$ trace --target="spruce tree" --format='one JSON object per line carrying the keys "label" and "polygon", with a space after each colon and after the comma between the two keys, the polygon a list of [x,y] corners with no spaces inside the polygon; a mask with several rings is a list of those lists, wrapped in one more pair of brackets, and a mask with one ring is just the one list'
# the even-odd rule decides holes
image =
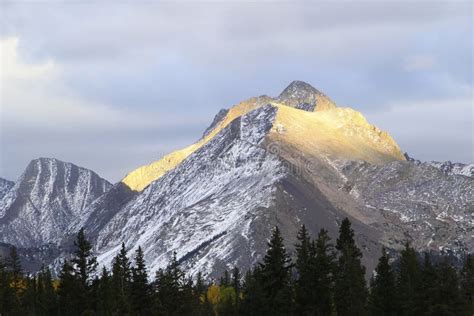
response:
{"label": "spruce tree", "polygon": [[268,309],[269,314],[278,315],[287,315],[292,313],[292,291],[290,281],[290,276],[291,262],[284,246],[283,241],[279,228],[275,227],[269,242],[267,251],[265,255],[262,263],[260,263],[261,271],[261,279],[263,292],[265,300],[265,305],[264,307]]}
{"label": "spruce tree", "polygon": [[378,264],[375,269],[375,274],[371,281],[369,301],[369,310],[371,315],[378,316],[378,315],[383,316],[395,315],[396,311],[395,300],[396,296],[395,285],[395,275],[390,263],[388,254],[385,248],[382,248],[382,255],[379,259]]}
{"label": "spruce tree", "polygon": [[48,268],[43,266],[38,276],[37,286],[38,304],[37,315],[57,315],[58,311],[57,298],[56,293],[53,286],[53,282],[51,272]]}
{"label": "spruce tree", "polygon": [[312,298],[314,301],[316,311],[315,315],[329,315],[333,313],[334,274],[335,268],[335,256],[334,247],[326,229],[321,229],[318,235],[316,242],[312,241],[310,251],[315,254],[310,256],[315,260],[312,265],[314,281],[314,288],[312,291]]}
{"label": "spruce tree", "polygon": [[13,314],[18,311],[18,307],[19,307],[18,303],[17,298],[11,285],[11,276],[7,270],[6,263],[0,260],[0,315],[9,315]]}
{"label": "spruce tree", "polygon": [[244,281],[242,287],[242,295],[243,297],[239,307],[239,315],[268,315],[269,311],[266,305],[265,293],[263,288],[262,275],[262,269],[258,264],[255,268],[250,270],[245,274]]}
{"label": "spruce tree", "polygon": [[466,258],[463,265],[460,275],[461,294],[464,302],[464,311],[466,315],[470,315],[474,314],[474,258],[472,254],[468,254]]}
{"label": "spruce tree", "polygon": [[105,266],[104,266],[101,272],[98,285],[98,295],[97,314],[107,316],[112,315],[112,313],[114,304],[113,303],[114,299],[112,291],[112,281],[108,271]]}
{"label": "spruce tree", "polygon": [[155,300],[157,305],[160,306],[162,316],[163,315],[181,315],[191,313],[193,305],[195,307],[195,302],[193,298],[193,285],[191,280],[187,278],[185,273],[181,268],[176,256],[176,253],[174,253],[168,265],[165,270],[158,270],[156,276],[155,282],[156,288],[156,296]]}
{"label": "spruce tree", "polygon": [[397,299],[398,313],[404,315],[416,315],[417,303],[417,299],[416,301],[417,293],[421,287],[421,278],[420,267],[416,252],[407,241],[404,248],[401,252],[398,277],[397,282]]}
{"label": "spruce tree", "polygon": [[459,288],[459,280],[456,269],[451,265],[448,258],[444,257],[437,269],[437,284],[436,288],[437,292],[436,299],[430,310],[431,314],[435,314],[441,311],[445,314],[452,315],[459,315],[462,311],[462,303],[461,294]]}
{"label": "spruce tree", "polygon": [[220,286],[227,287],[230,285],[230,278],[229,271],[227,270],[225,270],[223,275],[220,280]]}
{"label": "spruce tree", "polygon": [[429,253],[425,253],[424,256],[423,264],[421,268],[421,272],[419,288],[416,292],[415,303],[415,314],[420,314],[427,313],[430,309],[436,302],[437,284],[437,273],[436,268],[433,264]]}
{"label": "spruce tree", "polygon": [[21,310],[21,302],[23,293],[26,286],[26,281],[23,277],[23,271],[19,256],[16,247],[11,247],[9,252],[9,256],[7,260],[8,279],[9,289],[7,293],[9,297],[9,304],[11,304],[11,311],[14,313],[19,313]]}
{"label": "spruce tree", "polygon": [[131,264],[129,259],[127,255],[127,251],[124,243],[122,243],[120,252],[114,259],[112,269],[112,289],[114,300],[114,313],[118,315],[125,315],[130,314],[131,308],[130,289],[131,291]]}
{"label": "spruce tree", "polygon": [[74,269],[72,265],[67,261],[65,261],[59,274],[58,298],[60,315],[72,315],[70,316],[80,315],[84,309],[83,303],[80,297],[78,297],[78,289],[82,286],[80,282],[74,274]]}
{"label": "spruce tree", "polygon": [[349,219],[345,218],[341,224],[337,241],[336,248],[339,252],[339,256],[335,276],[335,292],[334,296],[336,309],[338,316],[353,315],[361,315],[365,314],[366,309],[367,291],[365,277],[365,267],[362,266],[361,261],[362,253],[356,245],[354,238],[354,232],[352,228]]}
{"label": "spruce tree", "polygon": [[135,266],[132,270],[131,297],[132,313],[135,315],[147,315],[151,314],[151,304],[152,306],[151,290],[150,286],[148,282],[148,275],[145,261],[143,252],[140,246],[137,250],[134,257]]}
{"label": "spruce tree", "polygon": [[314,269],[315,253],[311,247],[311,240],[304,224],[302,225],[300,230],[297,235],[298,242],[295,246],[297,256],[295,266],[297,274],[297,279],[295,285],[295,305],[296,313],[300,315],[315,315],[315,303],[314,299],[315,281]]}

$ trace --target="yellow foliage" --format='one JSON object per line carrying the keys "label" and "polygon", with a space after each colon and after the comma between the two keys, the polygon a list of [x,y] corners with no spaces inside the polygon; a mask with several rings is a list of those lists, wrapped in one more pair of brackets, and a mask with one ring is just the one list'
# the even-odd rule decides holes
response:
{"label": "yellow foliage", "polygon": [[220,287],[214,284],[210,286],[207,292],[207,296],[208,300],[213,306],[217,306],[220,301]]}

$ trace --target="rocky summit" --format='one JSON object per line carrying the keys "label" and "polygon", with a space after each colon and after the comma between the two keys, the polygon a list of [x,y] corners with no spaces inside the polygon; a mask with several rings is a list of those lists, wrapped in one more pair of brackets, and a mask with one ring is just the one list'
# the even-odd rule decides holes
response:
{"label": "rocky summit", "polygon": [[[457,257],[474,250],[472,231],[474,220],[474,184],[471,165],[417,161],[404,153],[390,135],[369,123],[362,114],[352,109],[339,107],[326,95],[304,82],[294,81],[277,97],[262,96],[251,98],[219,112],[197,142],[129,173],[123,180],[113,186],[91,171],[54,160],[42,159],[33,161],[13,187],[8,188],[0,202],[0,241],[26,249],[48,245],[48,249],[62,248],[82,226],[91,238],[100,263],[109,266],[123,241],[132,252],[141,245],[151,272],[164,267],[174,252],[191,274],[201,272],[212,278],[232,267],[249,268],[261,259],[272,227],[279,226],[291,253],[300,224],[304,223],[314,237],[321,228],[327,228],[334,239],[340,223],[345,216],[351,219],[369,271],[373,268],[383,246],[398,251],[407,240],[419,251],[447,252]],[[63,251],[49,251],[51,263],[68,253]]]}

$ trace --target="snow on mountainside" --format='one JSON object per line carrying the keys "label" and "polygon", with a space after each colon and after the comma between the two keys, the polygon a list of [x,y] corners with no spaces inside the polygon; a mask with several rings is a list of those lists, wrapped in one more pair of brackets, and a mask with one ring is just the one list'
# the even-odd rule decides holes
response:
{"label": "snow on mountainside", "polygon": [[[293,81],[276,99],[265,95],[244,101],[227,110],[221,110],[215,118],[211,125],[205,132],[203,137],[197,143],[167,155],[159,160],[130,172],[122,181],[132,190],[141,191],[153,181],[159,178],[178,165],[191,154],[203,146],[235,119],[259,107],[269,104],[280,107],[279,113],[286,112],[278,117],[277,128],[285,126],[291,127],[292,133],[282,133],[286,136],[292,137],[296,140],[315,143],[329,152],[341,155],[344,151],[348,158],[365,160],[374,163],[390,161],[394,159],[401,160],[405,159],[398,146],[388,134],[369,124],[360,113],[351,109],[337,108],[335,103],[322,93],[306,83],[299,81]],[[338,135],[351,133],[353,135],[362,134],[366,136],[362,143],[354,144],[348,142],[341,147],[337,138],[330,135],[334,132]],[[318,128],[299,127],[301,124],[307,125],[312,123],[318,124]],[[288,119],[289,113],[299,113],[291,116],[291,120]],[[310,135],[320,131],[319,135]],[[319,143],[319,136],[323,136]],[[308,112],[306,116],[301,113]]]}
{"label": "snow on mountainside", "polygon": [[40,158],[30,162],[26,169],[14,186],[0,202],[0,242],[8,243],[21,247],[36,247],[48,243],[57,243],[63,238],[65,230],[73,219],[83,216],[84,211],[90,203],[100,196],[110,188],[111,184],[91,171],[77,166],[54,159],[46,158]]}
{"label": "snow on mountainside", "polygon": [[5,196],[10,189],[14,186],[14,182],[1,178],[0,179],[0,200]]}
{"label": "snow on mountainside", "polygon": [[[176,168],[154,182],[132,200],[100,231],[96,245],[100,263],[109,265],[124,241],[133,252],[139,245],[143,248],[146,259],[152,272],[165,266],[174,251],[192,275],[200,271],[215,278],[225,269],[235,265],[248,269],[259,260],[263,254],[270,230],[278,224],[287,239],[292,241],[303,220],[314,233],[325,226],[335,235],[337,231],[337,221],[344,216],[327,201],[318,190],[314,190],[282,159],[264,148],[264,139],[273,125],[279,107],[269,105],[257,109],[235,120],[204,146],[192,154]],[[364,253],[379,253],[375,242],[377,234],[373,228],[361,228],[359,237],[365,246]],[[360,227],[355,219],[355,227]]]}
{"label": "snow on mountainside", "polygon": [[456,254],[474,251],[472,236],[474,205],[474,178],[468,176],[469,166],[454,164],[421,163],[403,155],[396,142],[386,133],[366,121],[362,114],[349,108],[340,108],[324,94],[304,82],[294,81],[276,98],[264,96],[249,99],[219,113],[198,142],[166,156],[161,160],[133,171],[122,181],[113,186],[90,171],[53,160],[34,160],[20,179],[0,202],[0,241],[26,247],[52,243],[59,245],[57,249],[51,246],[37,256],[56,265],[66,253],[74,234],[83,226],[92,242],[100,264],[109,265],[124,241],[131,252],[141,245],[151,273],[165,266],[174,250],[184,266],[192,273],[200,271],[211,277],[218,277],[224,269],[237,265],[245,270],[262,258],[271,229],[278,224],[291,254],[299,226],[304,223],[314,237],[321,228],[326,228],[334,239],[337,235],[338,225],[344,217],[350,217],[369,272],[375,266],[382,245],[397,250],[409,239],[417,250],[451,251]]}
{"label": "snow on mountainside", "polygon": [[436,161],[422,162],[411,157],[405,152],[405,158],[410,161],[418,165],[422,164],[434,167],[440,170],[444,173],[450,175],[461,175],[469,177],[474,177],[474,163],[469,164],[457,163],[452,163],[451,161],[439,162]]}

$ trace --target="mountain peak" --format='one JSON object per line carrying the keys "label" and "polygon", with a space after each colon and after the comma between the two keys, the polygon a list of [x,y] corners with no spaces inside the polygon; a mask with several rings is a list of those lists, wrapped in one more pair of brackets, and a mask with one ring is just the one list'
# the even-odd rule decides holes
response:
{"label": "mountain peak", "polygon": [[336,105],[331,99],[321,92],[309,84],[303,81],[295,80],[288,85],[277,98],[277,102],[278,101],[292,107],[310,112],[330,109],[336,107]]}

